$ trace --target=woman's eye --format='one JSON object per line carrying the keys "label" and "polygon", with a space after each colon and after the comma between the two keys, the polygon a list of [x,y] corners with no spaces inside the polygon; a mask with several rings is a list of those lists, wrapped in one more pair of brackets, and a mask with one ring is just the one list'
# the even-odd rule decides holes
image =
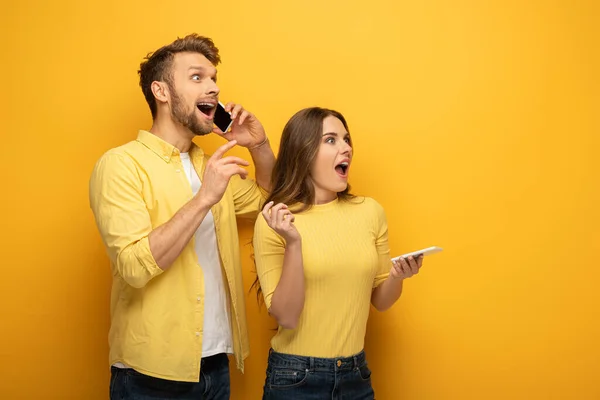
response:
{"label": "woman's eye", "polygon": [[326,139],[326,143],[335,143],[335,139],[332,137],[330,137]]}

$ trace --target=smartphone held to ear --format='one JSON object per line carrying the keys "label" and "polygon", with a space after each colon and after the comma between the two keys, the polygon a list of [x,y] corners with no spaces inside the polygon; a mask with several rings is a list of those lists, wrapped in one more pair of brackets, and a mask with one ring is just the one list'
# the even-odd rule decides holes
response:
{"label": "smartphone held to ear", "polygon": [[229,112],[226,111],[222,103],[218,102],[217,106],[213,120],[214,124],[224,133],[226,133],[232,125],[233,121]]}
{"label": "smartphone held to ear", "polygon": [[424,249],[404,254],[400,256],[392,258],[392,261],[396,261],[400,259],[401,258],[405,258],[405,259],[411,256],[415,257],[415,258],[419,256],[419,255],[423,255],[423,256],[435,254],[440,252],[443,250],[441,247],[433,246]]}

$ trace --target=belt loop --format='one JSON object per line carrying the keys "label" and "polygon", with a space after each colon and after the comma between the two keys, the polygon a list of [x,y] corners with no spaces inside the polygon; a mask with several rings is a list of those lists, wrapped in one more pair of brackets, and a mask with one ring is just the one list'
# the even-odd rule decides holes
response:
{"label": "belt loop", "polygon": [[354,369],[358,369],[359,367],[358,357],[356,355],[354,356],[353,357],[354,365]]}
{"label": "belt loop", "polygon": [[314,357],[309,357],[309,367],[310,371],[314,371]]}

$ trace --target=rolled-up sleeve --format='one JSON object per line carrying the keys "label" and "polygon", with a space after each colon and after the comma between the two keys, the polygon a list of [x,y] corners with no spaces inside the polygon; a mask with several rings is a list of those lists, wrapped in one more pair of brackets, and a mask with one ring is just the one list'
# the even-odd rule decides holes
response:
{"label": "rolled-up sleeve", "polygon": [[157,264],[150,250],[148,235],[152,230],[152,224],[142,194],[141,180],[133,162],[126,154],[113,153],[109,152],[103,155],[95,166],[91,176],[89,188],[89,199],[96,223],[113,266],[118,274],[130,285],[137,288],[145,286],[150,280],[163,272]]}
{"label": "rolled-up sleeve", "polygon": [[285,241],[268,226],[262,215],[256,219],[253,242],[254,253],[257,274],[267,309],[270,309],[272,297],[281,277],[285,252]]}
{"label": "rolled-up sleeve", "polygon": [[233,190],[233,195],[236,217],[255,219],[262,206],[266,198],[268,193],[263,189],[254,181],[250,179],[242,179],[237,174],[231,177],[231,183]]}

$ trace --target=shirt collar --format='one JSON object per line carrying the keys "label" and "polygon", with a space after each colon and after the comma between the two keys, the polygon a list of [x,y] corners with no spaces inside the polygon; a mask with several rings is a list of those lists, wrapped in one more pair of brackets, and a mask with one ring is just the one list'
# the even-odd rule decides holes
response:
{"label": "shirt collar", "polygon": [[[138,133],[137,141],[139,142],[151,150],[165,162],[169,163],[173,157],[180,154],[180,151],[174,146],[148,131],[140,130]],[[189,151],[191,157],[195,157],[202,156],[203,154],[202,150],[193,142]]]}

